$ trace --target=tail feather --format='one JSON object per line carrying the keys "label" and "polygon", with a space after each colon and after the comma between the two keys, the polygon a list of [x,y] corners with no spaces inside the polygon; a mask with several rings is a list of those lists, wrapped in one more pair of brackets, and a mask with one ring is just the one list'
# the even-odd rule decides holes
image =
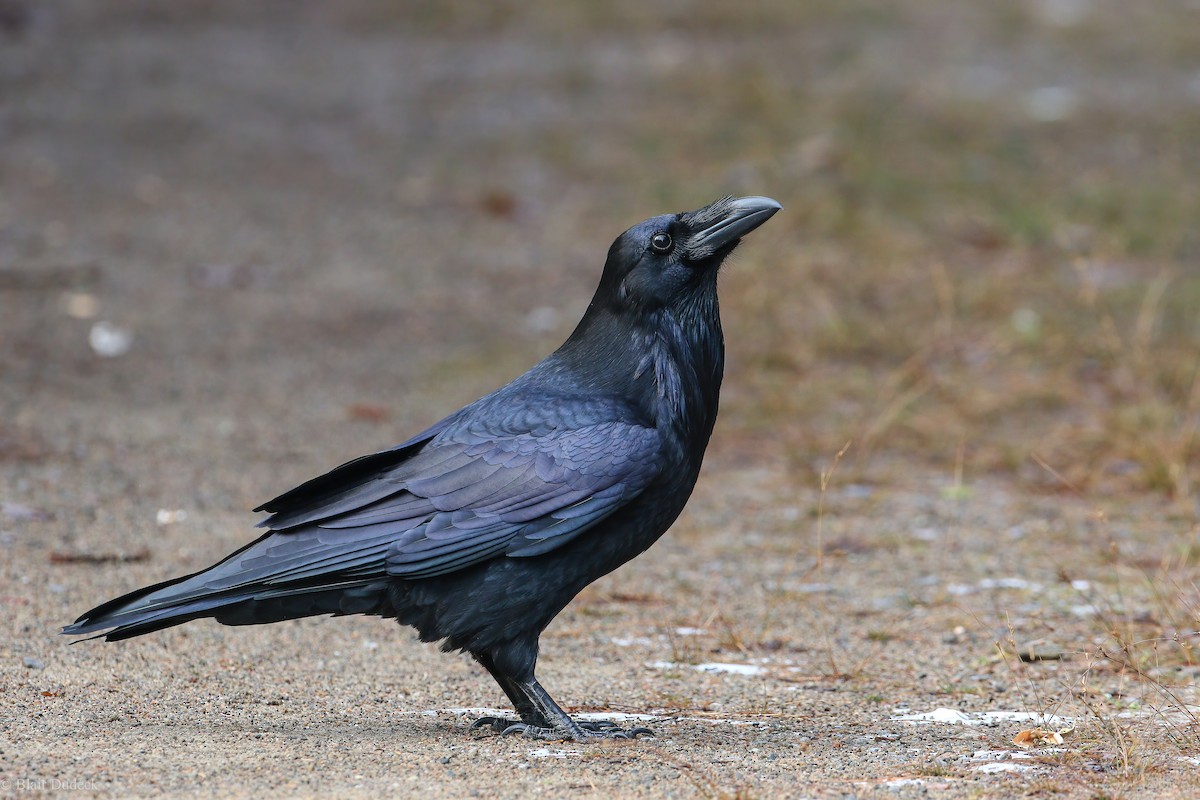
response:
{"label": "tail feather", "polygon": [[260,624],[316,615],[374,614],[387,615],[387,582],[378,575],[317,574],[298,581],[274,582],[259,581],[237,582],[228,588],[220,588],[227,573],[233,574],[241,571],[242,561],[239,557],[275,534],[268,534],[205,570],[140,589],[104,603],[80,616],[74,623],[63,628],[62,633],[72,635],[94,633],[108,641],[118,641],[175,626],[192,620],[209,617],[228,625]]}

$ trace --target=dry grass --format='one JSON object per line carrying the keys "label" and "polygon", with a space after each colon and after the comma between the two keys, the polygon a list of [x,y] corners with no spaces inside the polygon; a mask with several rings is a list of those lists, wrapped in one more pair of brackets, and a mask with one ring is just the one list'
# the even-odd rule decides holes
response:
{"label": "dry grass", "polygon": [[[1172,74],[1180,52],[1200,53],[1196,36],[1179,32],[1173,53],[1151,52],[1145,34],[1166,32],[1164,18],[1127,18],[1116,6],[1096,5],[1084,32],[1053,44],[1096,80],[1075,85],[1083,101],[1073,115],[1050,124],[1021,115],[1018,103],[956,95],[925,86],[873,84],[822,97],[779,76],[757,76],[754,114],[804,134],[751,160],[762,175],[789,177],[788,216],[774,246],[757,251],[737,266],[727,304],[738,318],[731,411],[739,431],[758,448],[772,449],[805,485],[820,485],[815,566],[820,574],[827,455],[852,438],[844,480],[889,484],[915,463],[954,474],[948,494],[969,491],[962,477],[1003,476],[1026,491],[1119,503],[1121,497],[1159,495],[1175,536],[1159,547],[1125,541],[1101,518],[1087,534],[1108,550],[1106,573],[1079,601],[1096,607],[1090,646],[1047,685],[1036,664],[1013,667],[1042,699],[1038,710],[1086,719],[1083,752],[1110,771],[1119,794],[1167,759],[1200,755],[1196,709],[1198,628],[1195,539],[1200,461],[1200,292],[1200,196],[1188,164],[1200,163],[1200,105],[1165,92],[1149,107],[1118,103],[1101,85],[1114,68],[1104,43],[1124,41],[1145,81]],[[1023,41],[1049,35],[1034,20],[993,8],[989,34]],[[823,646],[834,673],[840,672],[832,643]],[[908,21],[919,29],[922,15],[911,9]],[[886,641],[900,634],[886,629],[875,636]]]}

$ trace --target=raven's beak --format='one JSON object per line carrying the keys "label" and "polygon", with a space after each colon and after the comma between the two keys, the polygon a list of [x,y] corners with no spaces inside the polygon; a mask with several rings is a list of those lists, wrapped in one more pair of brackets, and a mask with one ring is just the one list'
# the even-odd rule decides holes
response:
{"label": "raven's beak", "polygon": [[720,200],[708,207],[692,213],[697,219],[712,217],[711,221],[704,219],[708,223],[693,235],[690,242],[691,249],[712,253],[746,235],[761,225],[783,207],[778,202],[766,197],[753,196],[740,198]]}

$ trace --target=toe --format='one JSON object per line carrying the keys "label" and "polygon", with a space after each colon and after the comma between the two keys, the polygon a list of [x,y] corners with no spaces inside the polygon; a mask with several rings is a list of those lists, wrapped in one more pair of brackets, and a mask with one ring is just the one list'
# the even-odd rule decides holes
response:
{"label": "toe", "polygon": [[486,727],[490,727],[503,734],[513,722],[507,719],[493,716],[494,717],[483,717],[474,721],[471,726],[472,730]]}
{"label": "toe", "polygon": [[614,722],[606,720],[597,720],[595,721],[578,721],[577,724],[583,729],[589,731],[598,732],[619,728]]}

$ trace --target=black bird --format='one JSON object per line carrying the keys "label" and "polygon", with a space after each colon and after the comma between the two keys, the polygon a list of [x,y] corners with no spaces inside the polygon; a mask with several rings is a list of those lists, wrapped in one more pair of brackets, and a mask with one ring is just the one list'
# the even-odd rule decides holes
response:
{"label": "black bird", "polygon": [[114,642],[209,616],[226,625],[261,624],[321,614],[389,616],[416,628],[423,641],[443,641],[442,649],[466,651],[491,674],[515,707],[521,722],[489,717],[474,724],[543,739],[626,738],[650,731],[572,720],[534,677],[540,633],[581,589],[649,548],[678,517],[693,489],[717,414],[725,351],[716,290],[718,268],[740,240],[782,208],[774,199],[724,198],[696,211],[652,218],[625,231],[611,246],[597,291],[577,328],[559,349],[510,384],[476,401],[398,446],[348,462],[260,506],[268,533],[204,571],[134,591],[84,613],[64,634],[96,633]]}

